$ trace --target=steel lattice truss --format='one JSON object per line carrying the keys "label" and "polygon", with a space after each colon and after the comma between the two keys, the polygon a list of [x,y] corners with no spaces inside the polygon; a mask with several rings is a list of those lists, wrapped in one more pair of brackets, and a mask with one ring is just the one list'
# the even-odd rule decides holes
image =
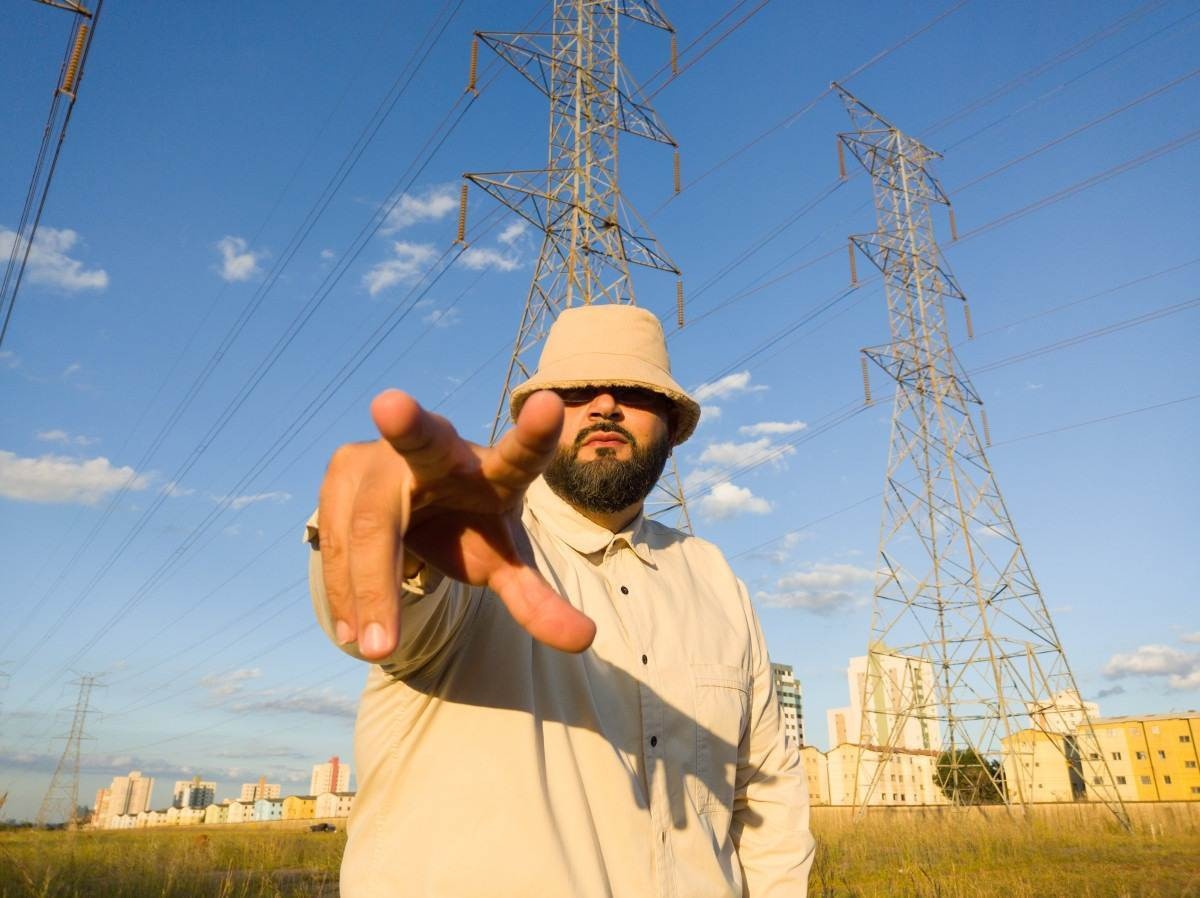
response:
{"label": "steel lattice truss", "polygon": [[[860,742],[881,748],[885,757],[901,747],[937,751],[942,782],[974,786],[952,789],[947,798],[961,804],[1002,800],[1011,805],[1032,802],[1030,780],[1017,773],[1022,732],[1048,738],[1066,759],[1079,798],[1081,787],[1110,807],[1124,823],[1127,819],[1051,618],[984,451],[970,408],[982,403],[951,348],[945,316],[945,299],[965,300],[936,243],[930,206],[951,204],[927,165],[941,156],[900,131],[837,85],[856,130],[839,136],[839,153],[848,150],[872,178],[877,226],[875,232],[850,238],[855,247],[883,273],[892,342],[863,352],[896,382],[868,662],[864,681]],[[855,792],[860,811],[873,801],[887,764],[878,763],[870,774],[863,764]]]}
{"label": "steel lattice truss", "polygon": [[36,817],[36,825],[40,827],[61,817],[70,827],[78,823],[78,795],[81,747],[90,697],[96,678],[92,676],[84,676],[78,681],[79,691],[70,731],[66,739],[66,744]]}
{"label": "steel lattice truss", "polygon": [[[618,189],[618,139],[621,131],[675,147],[675,142],[621,62],[618,51],[619,22],[622,16],[674,33],[655,0],[554,0],[552,30],[548,33],[478,33],[476,38],[497,53],[550,100],[549,159],[545,169],[466,174],[466,178],[543,232],[542,244],[491,432],[493,442],[507,426],[510,390],[532,375],[543,340],[559,312],[573,305],[597,302],[635,303],[630,266],[635,265],[679,275],[678,269]],[[678,512],[685,527],[691,525],[674,461],[647,503],[650,514]],[[472,88],[476,68],[472,52]]]}

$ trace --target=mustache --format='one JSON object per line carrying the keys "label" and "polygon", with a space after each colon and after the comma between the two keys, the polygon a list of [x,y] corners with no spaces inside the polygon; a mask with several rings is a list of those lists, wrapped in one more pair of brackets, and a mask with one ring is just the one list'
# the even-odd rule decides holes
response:
{"label": "mustache", "polygon": [[629,431],[614,422],[598,422],[579,431],[574,441],[574,449],[579,450],[582,446],[584,441],[591,435],[598,432],[609,433],[617,433],[628,441],[632,448],[637,448],[637,441]]}

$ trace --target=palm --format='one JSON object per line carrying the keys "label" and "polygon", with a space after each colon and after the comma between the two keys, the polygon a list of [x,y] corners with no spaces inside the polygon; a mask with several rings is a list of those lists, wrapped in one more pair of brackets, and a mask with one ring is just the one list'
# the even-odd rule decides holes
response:
{"label": "palm", "polygon": [[[491,588],[534,638],[566,651],[586,649],[595,633],[592,622],[554,592],[533,567],[517,517],[523,493],[553,457],[562,421],[562,403],[548,393],[528,399],[518,424],[493,447],[479,447],[462,439],[447,420],[424,411],[413,399],[398,391],[388,391],[375,399],[371,410],[382,439],[373,444],[343,447],[331,462],[321,493],[321,539],[326,590],[342,639],[358,638],[361,653],[368,657],[384,657],[396,644],[399,605],[395,581],[396,562],[405,548],[457,581]],[[363,640],[368,624],[379,624],[384,635]]]}

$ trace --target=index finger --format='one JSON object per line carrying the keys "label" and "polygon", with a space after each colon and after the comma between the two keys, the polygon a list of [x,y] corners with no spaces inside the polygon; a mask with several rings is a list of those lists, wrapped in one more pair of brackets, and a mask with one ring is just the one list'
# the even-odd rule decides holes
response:
{"label": "index finger", "polygon": [[564,416],[562,400],[554,393],[544,390],[533,394],[525,401],[515,426],[508,431],[483,458],[483,472],[490,482],[517,491],[523,490],[547,468],[557,451]]}
{"label": "index finger", "polygon": [[449,470],[453,460],[452,447],[462,440],[448,420],[424,409],[416,400],[402,390],[390,389],[379,394],[371,403],[371,415],[381,435],[405,460],[416,477],[424,478]]}

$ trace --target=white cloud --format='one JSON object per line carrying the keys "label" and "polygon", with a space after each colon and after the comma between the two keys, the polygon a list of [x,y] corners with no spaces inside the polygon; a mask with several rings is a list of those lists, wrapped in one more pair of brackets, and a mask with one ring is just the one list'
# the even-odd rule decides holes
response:
{"label": "white cloud", "polygon": [[504,254],[492,248],[483,248],[471,247],[464,251],[460,259],[461,264],[471,270],[481,270],[489,268],[505,272],[510,272],[520,267],[520,260],[514,256]]}
{"label": "white cloud", "polygon": [[247,681],[261,678],[263,671],[259,668],[244,668],[228,672],[207,675],[201,678],[199,682],[214,698],[221,698],[236,694],[242,691]]}
{"label": "white cloud", "polygon": [[1114,654],[1102,670],[1105,676],[1116,679],[1128,676],[1167,677],[1168,684],[1171,688],[1183,690],[1200,689],[1200,653],[1185,651],[1161,644],[1142,645],[1133,652]]}
{"label": "white cloud", "polygon": [[39,431],[34,434],[37,440],[45,442],[52,442],[83,447],[99,442],[97,438],[80,435],[73,435],[61,429],[53,429],[45,431]]}
{"label": "white cloud", "polygon": [[761,604],[768,606],[798,608],[824,613],[846,608],[864,605],[870,598],[876,574],[869,569],[849,564],[815,563],[805,569],[787,574],[777,580],[772,590],[758,592],[755,597]]}
{"label": "white cloud", "polygon": [[458,206],[458,198],[453,184],[434,185],[419,194],[404,193],[388,213],[381,231],[385,234],[389,234],[423,221],[435,221],[443,218]]}
{"label": "white cloud", "polygon": [[288,501],[292,498],[290,493],[283,491],[273,491],[256,494],[248,494],[231,497],[226,496],[214,497],[219,503],[228,500],[230,508],[240,510],[252,504],[263,502],[273,502],[280,503]]}
{"label": "white cloud", "polygon": [[791,560],[791,550],[800,543],[813,538],[812,531],[791,531],[770,545],[751,553],[751,557],[765,560],[775,564],[782,564]]}
{"label": "white cloud", "polygon": [[252,279],[261,273],[259,261],[263,254],[249,249],[247,242],[243,238],[227,235],[214,245],[222,257],[220,275],[226,282],[242,282]]}
{"label": "white cloud", "polygon": [[434,326],[443,328],[453,326],[461,322],[461,316],[457,308],[439,309],[434,308],[423,317],[423,321]]}
{"label": "white cloud", "polygon": [[714,405],[701,405],[701,416],[700,421],[701,425],[708,423],[713,423],[721,418],[722,412],[722,407]]}
{"label": "white cloud", "polygon": [[[41,227],[34,238],[26,269],[26,276],[30,282],[74,292],[84,290],[104,290],[108,285],[108,274],[102,269],[86,269],[81,261],[71,258],[68,254],[78,242],[78,233],[72,230]],[[22,253],[27,243],[13,231],[0,228],[0,256],[8,258],[16,242]]]}
{"label": "white cloud", "polygon": [[702,517],[711,520],[724,520],[740,514],[768,514],[772,508],[770,502],[753,494],[751,490],[737,486],[727,481],[718,482],[709,492],[700,496],[694,503]]}
{"label": "white cloud", "polygon": [[160,492],[164,495],[172,498],[185,497],[195,494],[195,489],[182,487],[177,481],[170,481],[161,488]]}
{"label": "white cloud", "polygon": [[1184,634],[1179,637],[1181,642],[1193,644],[1200,644],[1200,631]]}
{"label": "white cloud", "polygon": [[320,255],[320,259],[327,261],[332,260],[336,255],[333,250],[326,248],[321,250]]}
{"label": "white cloud", "polygon": [[397,285],[414,281],[420,276],[425,266],[436,258],[437,254],[436,248],[431,244],[416,244],[397,240],[392,247],[395,258],[379,263],[370,269],[363,277],[363,283],[372,297],[384,290]]}
{"label": "white cloud", "polygon": [[714,398],[720,399],[746,392],[759,392],[769,389],[763,385],[752,385],[750,371],[743,371],[728,375],[710,383],[704,383],[691,392],[696,401],[701,403]]}
{"label": "white cloud", "polygon": [[355,698],[338,693],[327,687],[320,691],[296,691],[288,693],[277,690],[265,690],[230,705],[231,709],[240,713],[293,713],[351,719],[356,718],[358,702]]}
{"label": "white cloud", "polygon": [[0,451],[0,495],[12,499],[36,502],[93,504],[125,486],[132,490],[143,490],[149,485],[149,477],[138,474],[130,467],[114,467],[105,457],[83,460],[63,456],[47,455],[36,458],[22,458],[11,452]]}
{"label": "white cloud", "polygon": [[13,352],[8,350],[0,351],[0,364],[11,370],[19,369],[21,366],[20,358]]}
{"label": "white cloud", "polygon": [[745,443],[723,442],[709,444],[703,451],[699,459],[701,464],[709,464],[729,468],[739,467],[748,464],[753,464],[769,460],[778,465],[782,463],[783,458],[795,452],[795,448],[785,444],[776,444],[766,437]]}
{"label": "white cloud", "polygon": [[796,433],[807,428],[806,422],[797,420],[790,422],[767,421],[739,427],[739,432],[744,435],[753,437],[757,436],[786,435]]}
{"label": "white cloud", "polygon": [[508,246],[512,246],[517,240],[525,234],[528,228],[528,224],[524,220],[518,219],[509,224],[502,230],[497,239],[502,243]]}

